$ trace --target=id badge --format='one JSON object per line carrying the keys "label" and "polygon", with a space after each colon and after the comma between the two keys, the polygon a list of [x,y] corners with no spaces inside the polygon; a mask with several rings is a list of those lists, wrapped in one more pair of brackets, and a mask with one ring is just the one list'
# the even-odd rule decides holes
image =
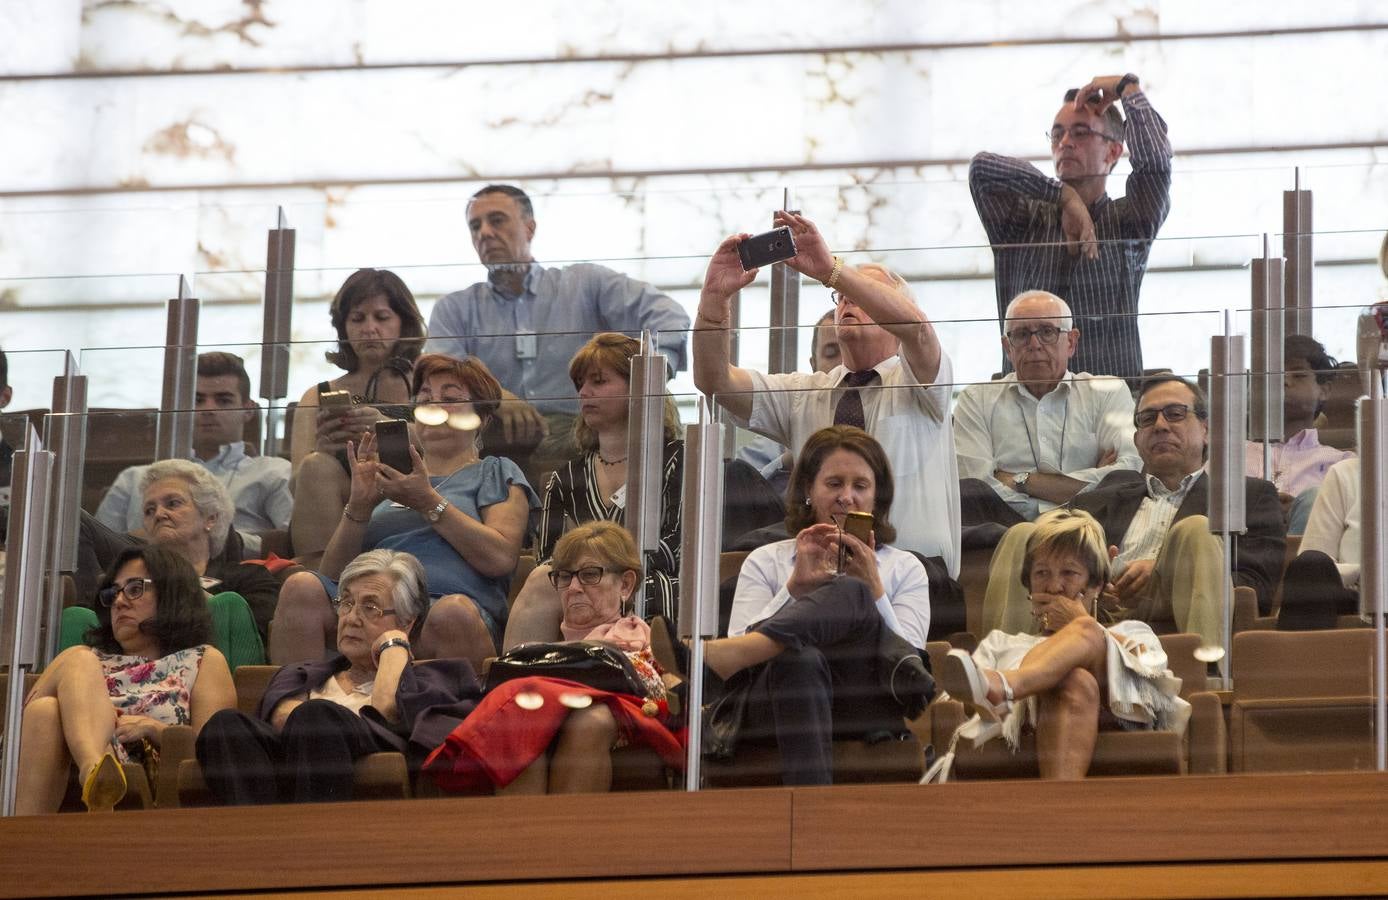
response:
{"label": "id badge", "polygon": [[534,332],[516,332],[515,337],[515,346],[516,358],[522,360],[534,359],[537,355],[537,339]]}

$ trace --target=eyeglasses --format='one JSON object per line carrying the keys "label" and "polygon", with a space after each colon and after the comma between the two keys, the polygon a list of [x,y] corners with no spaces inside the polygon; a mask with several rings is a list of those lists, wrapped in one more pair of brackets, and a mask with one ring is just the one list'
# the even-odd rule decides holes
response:
{"label": "eyeglasses", "polygon": [[1152,426],[1156,421],[1159,413],[1168,423],[1178,423],[1185,420],[1187,416],[1193,414],[1198,418],[1204,418],[1203,412],[1186,404],[1169,404],[1162,407],[1152,407],[1135,412],[1133,421],[1137,428],[1144,428]]}
{"label": "eyeglasses", "polygon": [[112,584],[98,591],[98,601],[107,608],[113,605],[118,594],[122,594],[132,602],[139,599],[143,596],[147,585],[152,586],[154,582],[147,578],[130,578],[122,584]]}
{"label": "eyeglasses", "polygon": [[1047,325],[1032,329],[1020,328],[1007,332],[1007,337],[1011,345],[1019,348],[1025,346],[1030,340],[1032,336],[1038,337],[1043,345],[1054,345],[1062,332],[1059,328]]}
{"label": "eyeglasses", "polygon": [[330,601],[338,617],[342,618],[350,614],[355,610],[359,611],[363,619],[369,621],[375,621],[388,614],[394,615],[395,610],[391,608],[384,609],[375,603],[369,601],[360,603],[354,598],[340,596]]}
{"label": "eyeglasses", "polygon": [[574,571],[559,569],[554,569],[549,573],[548,578],[557,591],[568,588],[576,575],[581,585],[594,585],[599,583],[604,575],[608,570],[600,566],[587,566]]}
{"label": "eyeglasses", "polygon": [[1045,135],[1053,146],[1058,145],[1063,141],[1067,133],[1075,143],[1081,142],[1095,136],[1114,142],[1121,142],[1121,138],[1115,137],[1105,132],[1096,130],[1082,124],[1078,124],[1067,128],[1059,125],[1055,126]]}

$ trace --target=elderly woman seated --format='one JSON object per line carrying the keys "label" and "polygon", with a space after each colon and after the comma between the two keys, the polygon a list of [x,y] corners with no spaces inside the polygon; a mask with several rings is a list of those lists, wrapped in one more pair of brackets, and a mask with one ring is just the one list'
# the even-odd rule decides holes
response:
{"label": "elderly woman seated", "polygon": [[165,727],[187,724],[198,730],[217,712],[235,705],[235,689],[224,656],[209,643],[213,629],[206,599],[195,572],[184,557],[168,549],[152,546],[122,550],[100,584],[96,626],[86,635],[87,645],[66,649],[49,664],[24,703],[16,813],[23,815],[57,811],[74,764],[88,810],[110,810],[125,796],[126,780],[120,762],[139,760],[152,770]]}
{"label": "elderly woman seated", "polygon": [[561,537],[555,547],[549,580],[562,608],[561,634],[566,641],[602,641],[626,653],[641,684],[641,694],[606,692],[563,679],[529,676],[502,682],[490,690],[476,711],[454,732],[425,765],[440,786],[453,791],[476,791],[493,788],[506,793],[563,793],[608,791],[612,781],[611,749],[634,744],[652,747],[670,766],[682,766],[682,748],[669,730],[666,691],[678,679],[660,671],[651,654],[651,627],[629,612],[630,600],[640,581],[641,563],[631,536],[617,524],[600,520],[578,526]]}
{"label": "elderly woman seated", "polygon": [[[147,467],[138,485],[143,500],[144,530],[149,542],[177,553],[191,564],[208,596],[207,604],[212,618],[212,642],[226,657],[230,667],[264,663],[264,637],[275,608],[280,582],[261,565],[241,563],[236,552],[228,559],[228,543],[240,540],[231,528],[235,510],[226,486],[206,468],[187,460],[161,460]],[[84,513],[80,522],[78,568],[80,574],[107,563],[125,549],[143,544],[142,539],[113,531]],[[70,607],[63,612],[63,647],[76,645],[85,629],[95,624],[93,612],[83,607]]]}
{"label": "elderly woman seated", "polygon": [[1179,696],[1180,680],[1171,675],[1161,643],[1146,623],[1128,619],[1104,628],[1097,619],[1099,593],[1108,580],[1110,559],[1101,527],[1087,512],[1057,509],[1040,516],[1027,543],[1021,579],[1028,592],[1040,634],[989,633],[973,654],[951,650],[941,676],[941,684],[980,718],[963,726],[978,744],[1001,733],[1015,749],[1022,728],[1035,729],[1039,766],[1043,779],[1081,779],[1087,774],[1099,730],[1183,730],[1191,710]]}
{"label": "elderly woman seated", "polygon": [[354,761],[377,750],[405,752],[412,769],[470,712],[481,692],[471,667],[465,660],[413,661],[411,635],[417,635],[428,609],[428,594],[423,567],[411,554],[378,548],[361,554],[345,567],[333,605],[337,618],[337,653],[326,659],[283,667],[268,685],[256,719],[231,709],[213,716],[199,736],[195,750],[209,788],[226,804],[345,800],[352,798]]}

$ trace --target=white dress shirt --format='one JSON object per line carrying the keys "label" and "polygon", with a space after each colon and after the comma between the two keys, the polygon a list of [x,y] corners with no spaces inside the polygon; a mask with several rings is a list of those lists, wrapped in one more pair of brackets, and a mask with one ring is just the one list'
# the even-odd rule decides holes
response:
{"label": "white dress shirt", "polygon": [[[942,350],[938,373],[932,385],[922,385],[902,357],[892,356],[875,367],[882,385],[861,388],[866,429],[882,445],[894,475],[895,493],[890,519],[897,531],[897,546],[929,556],[942,556],[951,575],[958,577],[961,523],[957,464],[950,418],[952,362]],[[843,364],[826,373],[792,373],[769,375],[749,370],[756,391],[750,420],[737,423],[788,447],[797,454],[807,439],[818,430],[833,424],[835,406],[843,392],[837,388],[850,371]]]}
{"label": "white dress shirt", "polygon": [[1327,472],[1308,519],[1299,549],[1303,553],[1309,550],[1319,550],[1335,561],[1343,582],[1347,588],[1357,588],[1359,583],[1361,556],[1361,523],[1360,460],[1355,456],[1332,466]]}
{"label": "white dress shirt", "polygon": [[[1141,470],[1142,463],[1133,441],[1133,399],[1123,379],[1067,371],[1055,388],[1039,399],[1017,381],[1015,371],[992,383],[968,385],[958,396],[954,416],[954,432],[960,477],[982,479],[1021,516],[1029,521],[1059,505],[1021,492],[993,478],[994,471],[1059,473],[1085,483],[1085,491],[1116,469]],[[1109,449],[1118,452],[1113,465],[1097,468],[1096,463]]]}
{"label": "white dress shirt", "polygon": [[[876,606],[884,621],[893,631],[917,648],[925,648],[930,622],[929,579],[920,560],[910,553],[885,545],[879,545],[876,550],[880,579],[885,593],[876,599]],[[793,600],[786,587],[794,569],[796,540],[790,539],[762,546],[750,552],[740,571],[728,627],[729,637],[745,634],[751,626],[768,618]]]}

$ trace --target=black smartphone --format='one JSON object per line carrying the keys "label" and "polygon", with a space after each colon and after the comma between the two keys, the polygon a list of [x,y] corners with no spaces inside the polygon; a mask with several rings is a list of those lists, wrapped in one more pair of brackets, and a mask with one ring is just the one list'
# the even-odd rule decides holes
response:
{"label": "black smartphone", "polygon": [[739,243],[738,250],[743,270],[747,271],[795,256],[797,252],[789,226],[782,226],[771,231],[750,237]]}
{"label": "black smartphone", "polygon": [[408,423],[403,420],[389,419],[376,422],[374,426],[378,453],[380,461],[403,474],[410,474],[413,468],[409,450],[409,438]]}

